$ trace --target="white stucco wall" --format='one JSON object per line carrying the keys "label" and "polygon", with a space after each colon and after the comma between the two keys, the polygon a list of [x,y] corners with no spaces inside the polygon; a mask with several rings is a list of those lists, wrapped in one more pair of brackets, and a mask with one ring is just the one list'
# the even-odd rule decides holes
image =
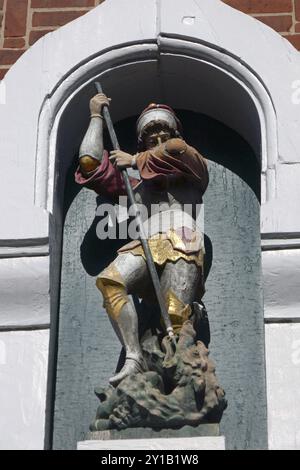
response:
{"label": "white stucco wall", "polygon": [[270,450],[300,450],[300,425],[299,414],[300,392],[300,324],[294,324],[274,324],[266,325],[266,348],[267,370],[268,410],[268,418],[269,446]]}
{"label": "white stucco wall", "polygon": [[[3,178],[0,189],[0,210],[4,216],[0,224],[0,240],[45,239],[49,234],[48,219],[52,204],[56,134],[55,117],[58,119],[65,103],[90,80],[118,62],[145,61],[145,67],[166,63],[178,53],[220,69],[239,84],[251,98],[261,120],[263,158],[262,165],[262,181],[266,199],[262,205],[261,231],[275,236],[263,254],[265,312],[267,321],[288,321],[299,317],[300,292],[298,280],[300,258],[298,241],[300,230],[300,152],[300,100],[295,87],[300,78],[300,55],[286,40],[265,25],[229,7],[218,0],[130,0],[126,1],[106,0],[103,4],[77,20],[44,37],[26,52],[11,69],[1,85],[0,102],[0,155]],[[18,402],[14,412],[12,399],[23,404],[19,395],[10,393],[10,381],[24,385],[28,402],[38,401],[39,405],[32,422],[25,417],[21,428],[28,431],[21,436],[9,426],[4,445],[11,447],[41,445],[41,431],[43,423],[42,403],[45,399],[45,388],[42,384],[46,373],[46,358],[41,359],[32,339],[37,334],[41,348],[45,351],[47,339],[46,329],[41,332],[1,332],[1,326],[45,325],[50,321],[48,253],[36,257],[36,245],[29,246],[25,257],[20,256],[20,249],[12,243],[12,249],[3,244],[0,261],[1,296],[0,331],[2,343],[20,367],[0,376],[6,393],[2,400],[4,423],[10,420],[18,425]],[[268,402],[269,406],[270,446],[276,446],[283,442],[289,420],[282,426],[286,403],[277,399],[274,388],[278,387],[288,396],[293,380],[300,382],[292,366],[274,378],[275,345],[280,335],[287,338],[292,330],[297,332],[297,326],[280,325],[267,325]],[[277,250],[281,232],[290,232],[289,238],[282,243],[283,249]],[[39,374],[39,387],[31,386],[26,377],[33,377],[35,373]],[[289,442],[298,445],[296,425],[291,424],[289,431],[294,436]],[[204,105],[201,95],[190,104],[200,110]],[[222,115],[225,123],[234,110],[225,108]],[[209,110],[209,101],[206,112],[216,113],[219,106],[216,102]],[[300,421],[300,408],[295,406],[294,417]],[[118,109],[112,109],[115,119],[119,118]],[[284,349],[282,353],[288,363],[289,357]],[[24,357],[21,353],[26,346],[28,352]],[[135,111],[129,107],[128,116]],[[239,126],[239,118],[232,125]]]}
{"label": "white stucco wall", "polygon": [[281,250],[263,252],[264,295],[265,311],[265,319],[280,319],[285,318],[289,319],[300,320],[300,249],[287,249]]}
{"label": "white stucco wall", "polygon": [[0,332],[0,433],[0,450],[41,450],[44,446],[45,398],[46,390],[49,332],[45,329],[35,331],[24,331]]}
{"label": "white stucco wall", "polygon": [[0,325],[7,327],[11,325],[35,325],[37,324],[46,325],[50,323],[49,310],[49,256],[42,257],[27,257],[0,259]]}

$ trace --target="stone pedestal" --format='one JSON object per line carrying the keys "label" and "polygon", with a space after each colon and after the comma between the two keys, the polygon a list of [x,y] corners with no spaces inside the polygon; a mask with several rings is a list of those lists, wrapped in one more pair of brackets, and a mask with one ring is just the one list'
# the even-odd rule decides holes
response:
{"label": "stone pedestal", "polygon": [[93,432],[88,434],[86,440],[78,443],[77,450],[173,450],[225,450],[225,437],[219,435],[219,424],[206,424],[195,427],[186,426],[178,430],[174,430],[168,429],[157,431],[147,428],[133,428],[120,431],[114,430]]}

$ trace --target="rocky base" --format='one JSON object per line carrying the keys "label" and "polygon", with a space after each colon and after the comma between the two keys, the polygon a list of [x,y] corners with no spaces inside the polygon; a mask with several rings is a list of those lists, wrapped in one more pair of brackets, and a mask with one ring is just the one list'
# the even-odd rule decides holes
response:
{"label": "rocky base", "polygon": [[158,336],[150,336],[144,338],[142,344],[144,356],[150,371],[127,376],[116,388],[110,386],[106,389],[96,389],[95,392],[101,402],[94,421],[90,427],[90,431],[123,430],[130,428],[150,428],[156,432],[160,430],[177,430],[186,426],[196,427],[204,423],[219,423],[227,404],[224,391],[219,387],[215,373],[215,367],[209,356],[209,352],[203,342],[197,340],[198,335],[196,329],[200,319],[194,314],[193,318],[185,322],[174,344],[169,337],[164,337],[160,343]]}

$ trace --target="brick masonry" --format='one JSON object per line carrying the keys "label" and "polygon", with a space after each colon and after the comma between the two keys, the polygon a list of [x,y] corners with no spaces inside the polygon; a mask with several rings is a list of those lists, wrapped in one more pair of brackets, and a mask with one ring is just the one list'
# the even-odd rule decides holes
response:
{"label": "brick masonry", "polygon": [[[45,34],[52,31],[84,14],[106,0],[0,0],[0,79],[4,77],[9,68],[23,53],[27,49]],[[266,24],[287,38],[296,48],[300,51],[300,0],[223,0],[228,5],[254,17]]]}

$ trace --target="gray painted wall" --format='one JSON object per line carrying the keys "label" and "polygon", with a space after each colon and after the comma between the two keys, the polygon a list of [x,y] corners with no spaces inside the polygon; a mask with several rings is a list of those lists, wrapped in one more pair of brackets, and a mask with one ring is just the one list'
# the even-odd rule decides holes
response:
{"label": "gray painted wall", "polygon": [[261,262],[259,232],[259,203],[245,183],[230,171],[212,162],[210,166],[211,183],[205,198],[205,232],[210,235],[214,252],[214,259],[211,272],[206,286],[207,292],[204,299],[209,315],[211,330],[211,354],[216,363],[218,377],[227,394],[228,406],[221,423],[221,432],[225,434],[227,448],[248,449],[260,449],[267,446],[267,429],[265,375],[263,307],[261,285]]}
{"label": "gray painted wall", "polygon": [[[81,261],[81,244],[93,218],[96,207],[94,194],[90,191],[83,189],[75,199],[68,212],[65,223],[64,232],[59,327],[59,339],[54,428],[54,438],[53,445],[55,449],[65,449],[76,448],[76,442],[83,439],[96,410],[97,400],[93,392],[96,385],[106,385],[112,371],[117,361],[120,348],[111,328],[101,300],[100,294],[95,285],[95,279],[86,272]],[[102,253],[95,253],[96,262],[101,263]]]}
{"label": "gray painted wall", "polygon": [[[222,422],[222,432],[226,435],[227,448],[263,448],[267,446],[263,314],[261,290],[260,220],[260,207],[256,196],[259,192],[259,169],[256,165],[253,153],[247,144],[236,134],[213,120],[190,113],[182,113],[187,140],[198,148],[210,161],[210,185],[205,197],[205,231],[212,241],[214,253],[213,267],[207,283],[207,293],[204,299],[208,309],[212,333],[211,351],[217,365],[217,371],[221,385],[226,389],[229,405]],[[93,395],[93,388],[97,385],[105,385],[116,364],[120,348],[101,305],[100,295],[95,287],[95,276],[112,257],[116,248],[109,243],[97,243],[93,221],[96,207],[95,194],[83,189],[77,196],[70,169],[67,184],[66,207],[70,204],[65,221],[63,247],[56,392],[54,423],[54,449],[76,448],[76,441],[82,440],[96,409],[97,402]],[[134,142],[127,137],[134,136],[133,120],[128,120],[117,128],[123,148],[131,150]]]}

